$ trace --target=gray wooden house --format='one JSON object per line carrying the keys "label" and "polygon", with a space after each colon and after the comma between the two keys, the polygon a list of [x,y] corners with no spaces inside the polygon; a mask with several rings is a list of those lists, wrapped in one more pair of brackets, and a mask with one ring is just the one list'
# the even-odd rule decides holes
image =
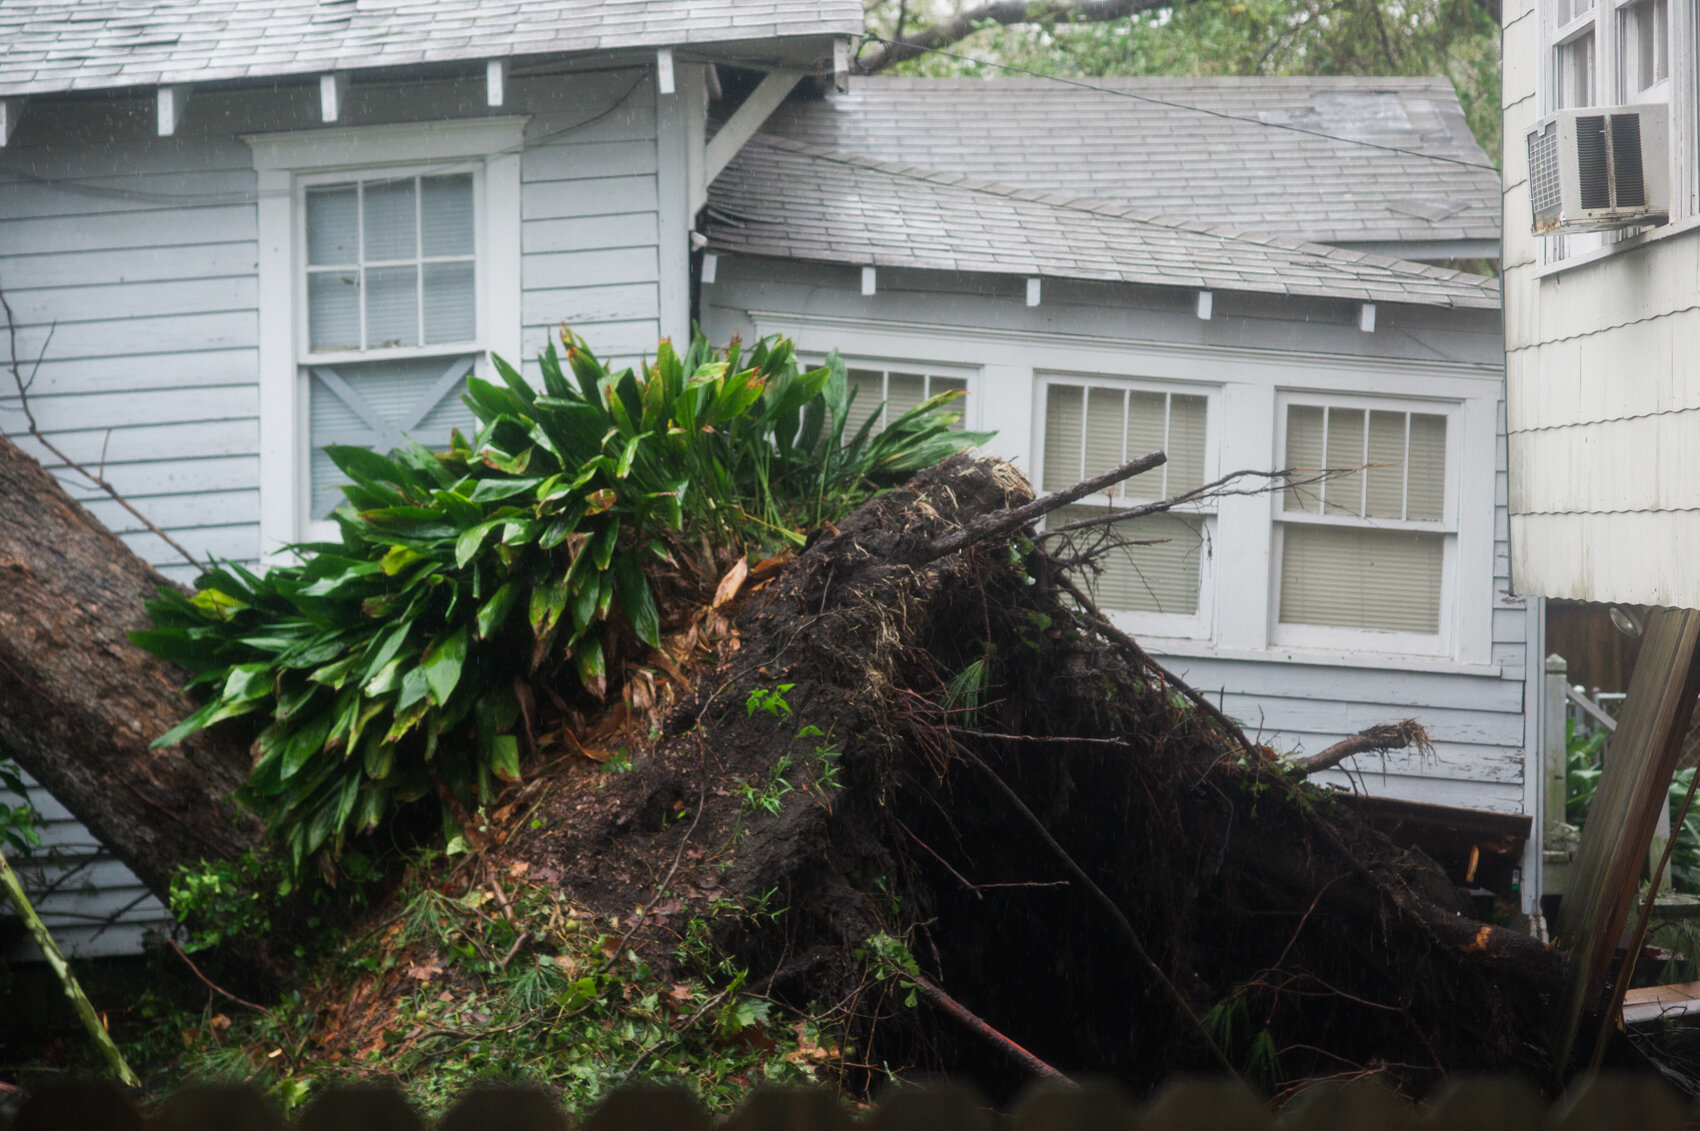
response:
{"label": "gray wooden house", "polygon": [[[1019,84],[858,84],[836,97],[862,17],[854,0],[442,0],[206,0],[196,5],[55,0],[0,7],[0,283],[15,315],[19,355],[42,359],[29,404],[56,444],[104,474],[192,553],[262,563],[321,524],[336,484],[317,446],[440,434],[463,413],[455,391],[494,355],[530,357],[563,320],[607,354],[634,358],[663,334],[787,331],[815,354],[837,346],[853,359],[863,407],[960,386],[973,423],[1000,430],[999,448],[1049,485],[1122,450],[1160,441],[1175,456],[1154,492],[1241,467],[1369,461],[1387,467],[1323,498],[1231,498],[1169,520],[1151,554],[1105,576],[1106,603],[1264,736],[1311,747],[1374,722],[1413,715],[1431,724],[1440,758],[1425,766],[1397,755],[1354,775],[1367,790],[1512,811],[1524,806],[1524,676],[1538,620],[1505,592],[1497,291],[1483,279],[1385,257],[1490,255],[1498,229],[1467,165],[1480,160],[1444,83],[1127,84],[1147,96],[1056,103]],[[59,810],[48,836],[68,852],[42,879],[62,885],[45,907],[72,947],[88,954],[126,951],[163,912]],[[67,474],[70,489],[168,576],[194,572],[129,517]],[[1326,140],[1324,133],[1381,138],[1417,157]],[[0,395],[0,431],[22,432],[17,398]],[[1041,129],[997,137],[1030,106]],[[1354,585],[1355,613],[1330,599]],[[915,116],[893,133],[878,116]]]}
{"label": "gray wooden house", "polygon": [[1171,462],[1090,507],[1163,497],[1241,469],[1369,466],[1369,471],[1282,496],[1228,496],[1131,527],[1145,545],[1111,558],[1096,595],[1124,627],[1277,748],[1312,751],[1368,725],[1414,716],[1429,728],[1436,750],[1362,759],[1331,776],[1336,785],[1409,800],[1522,814],[1536,811],[1536,708],[1543,617],[1509,587],[1500,296],[1495,279],[1422,262],[1498,257],[1497,174],[1471,137],[1449,84],[1427,79],[1095,79],[1091,90],[1047,80],[942,80],[853,78],[847,93],[787,101],[709,189],[701,305],[711,335],[787,333],[806,351],[842,350],[870,411],[883,399],[889,412],[945,388],[965,389],[966,426],[998,430],[992,446],[1050,489],[1161,446]]}

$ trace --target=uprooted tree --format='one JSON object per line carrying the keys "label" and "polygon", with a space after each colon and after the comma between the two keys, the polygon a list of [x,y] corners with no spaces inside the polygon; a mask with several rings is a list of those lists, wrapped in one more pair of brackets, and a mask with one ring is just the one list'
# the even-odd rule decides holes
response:
{"label": "uprooted tree", "polygon": [[[396,1009],[427,982],[445,1003],[529,980],[509,1030],[565,1040],[616,1024],[595,1003],[650,998],[610,981],[629,969],[674,969],[708,948],[718,955],[700,991],[688,986],[652,1041],[609,1055],[608,1076],[683,1073],[671,1050],[691,1037],[750,1046],[727,1002],[758,998],[840,1026],[834,1070],[855,1086],[885,1065],[971,1071],[992,1084],[1006,1055],[1033,1070],[1108,1073],[1143,1087],[1180,1068],[1224,1068],[1273,1080],[1375,1072],[1412,1091],[1457,1068],[1542,1067],[1543,1002],[1561,959],[1530,939],[1465,919],[1442,872],[1373,833],[1118,632],[1033,532],[1045,507],[1009,464],[957,456],[864,503],[974,438],[949,431],[941,397],[877,432],[846,433],[848,398],[841,368],[799,374],[785,347],[766,342],[728,361],[665,348],[645,373],[609,373],[570,336],[566,368],[546,354],[542,397],[504,366],[505,383],[469,385],[481,429],[446,452],[334,452],[351,481],[338,543],[322,544],[307,563],[259,576],[231,567],[208,572],[193,595],[165,589],[140,640],[193,673],[203,702],[152,756],[167,764],[228,729],[259,737],[240,797],[265,819],[286,868],[326,875],[390,815],[443,810],[458,843],[418,897],[438,912],[445,892],[471,926],[399,941],[355,980],[320,984],[295,1049],[401,1070],[442,1065],[430,1042],[463,1032]],[[360,945],[386,945],[413,912],[381,904]],[[1086,493],[1161,461],[1160,453],[1077,488]],[[468,941],[477,922],[506,931],[494,948]],[[1387,745],[1421,736],[1396,727],[1357,744]],[[121,600],[108,609],[116,627],[137,621]],[[206,851],[184,836],[171,864]],[[227,766],[199,799],[236,784]],[[587,953],[586,921],[609,932]],[[61,755],[36,737],[42,770]]]}

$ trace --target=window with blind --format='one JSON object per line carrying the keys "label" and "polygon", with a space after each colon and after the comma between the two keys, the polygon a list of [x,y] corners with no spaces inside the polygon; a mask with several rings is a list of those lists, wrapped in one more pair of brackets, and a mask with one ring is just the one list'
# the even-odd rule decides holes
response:
{"label": "window with blind", "polygon": [[[1051,527],[1100,515],[1107,510],[1168,498],[1204,484],[1206,476],[1207,396],[1116,385],[1053,381],[1046,384],[1042,490],[1060,490],[1155,450],[1165,450],[1169,460],[1161,467],[1123,482],[1110,491],[1056,511],[1048,519]],[[1195,507],[1118,523],[1112,528],[1122,544],[1109,551],[1094,584],[1094,600],[1105,610],[1150,614],[1166,618],[1194,618],[1199,614],[1202,572],[1211,517],[1205,508]],[[1152,622],[1161,630],[1190,631],[1178,621]]]}
{"label": "window with blind", "polygon": [[360,445],[387,452],[412,438],[429,448],[446,445],[451,428],[471,426],[472,418],[459,396],[479,356],[476,186],[473,172],[461,172],[314,183],[302,193],[305,303],[303,369],[307,387],[309,519],[322,520],[339,501],[342,478],[322,448],[329,444]]}
{"label": "window with blind", "polygon": [[[871,432],[880,431],[931,397],[952,391],[968,392],[968,381],[965,377],[945,376],[923,372],[902,372],[851,365],[847,367],[848,384],[853,396],[845,431],[846,438],[853,437],[870,418],[876,418]],[[964,429],[968,410],[968,400],[965,396],[954,401],[950,410],[963,415],[952,427],[956,430]]]}
{"label": "window with blind", "polygon": [[1290,403],[1285,406],[1285,467],[1311,473],[1310,480],[1283,491],[1279,501],[1280,554],[1277,620],[1280,629],[1353,629],[1439,638],[1447,553],[1455,528],[1447,510],[1449,417],[1444,413],[1343,404]]}

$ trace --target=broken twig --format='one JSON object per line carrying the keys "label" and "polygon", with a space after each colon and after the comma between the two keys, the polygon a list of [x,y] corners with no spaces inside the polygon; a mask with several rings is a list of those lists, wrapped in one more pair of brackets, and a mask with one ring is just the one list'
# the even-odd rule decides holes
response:
{"label": "broken twig", "polygon": [[932,561],[983,540],[1009,534],[1055,510],[1134,476],[1163,465],[1167,459],[1165,452],[1157,451],[1128,462],[1110,471],[1018,507],[1004,509],[976,519],[946,534],[933,542],[925,561]]}
{"label": "broken twig", "polygon": [[1336,742],[1317,754],[1294,760],[1293,767],[1301,773],[1307,775],[1330,768],[1357,754],[1392,750],[1415,746],[1423,757],[1433,756],[1434,750],[1425,728],[1415,720],[1407,719],[1395,724],[1380,724]]}
{"label": "broken twig", "polygon": [[903,975],[925,998],[965,1025],[969,1029],[1006,1053],[1036,1075],[1072,1083],[1069,1077],[988,1024],[936,985],[918,973],[907,973]]}

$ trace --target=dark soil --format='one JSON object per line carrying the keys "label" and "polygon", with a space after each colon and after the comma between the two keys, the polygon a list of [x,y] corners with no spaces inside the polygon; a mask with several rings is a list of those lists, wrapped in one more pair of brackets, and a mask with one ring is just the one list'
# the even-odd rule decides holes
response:
{"label": "dark soil", "polygon": [[[1281,1091],[1318,1078],[1376,1076],[1414,1096],[1451,1071],[1546,1073],[1545,1010],[1563,959],[1530,939],[1467,920],[1445,875],[1421,854],[1398,849],[1320,791],[1292,778],[1267,750],[1244,750],[1126,647],[1090,632],[1056,585],[1058,564],[1026,539],[992,539],[929,562],[931,540],[981,514],[1030,499],[1030,487],[1008,464],[960,457],[867,505],[745,601],[719,665],[701,672],[651,735],[628,731],[629,773],[570,758],[525,795],[525,818],[499,851],[603,914],[620,915],[650,962],[665,963],[693,914],[751,971],[748,984],[797,1005],[840,1010],[853,1018],[853,1089],[891,1072],[955,1072],[1006,1098],[1023,1080],[1004,1052],[924,1000],[908,1009],[898,978],[875,979],[864,944],[880,933],[906,941],[926,976],[998,1030],[1068,1074],[1111,1076],[1142,1093],[1176,1071],[1220,1070],[1208,1039],[1247,1077]],[[1131,923],[1137,947],[1062,855],[1093,880]],[[774,765],[789,756],[776,815],[752,805],[746,793],[779,793]],[[790,711],[751,709],[750,694],[780,691]],[[1054,845],[1016,808],[999,783],[1016,792]],[[838,789],[819,780],[836,763]]]}

